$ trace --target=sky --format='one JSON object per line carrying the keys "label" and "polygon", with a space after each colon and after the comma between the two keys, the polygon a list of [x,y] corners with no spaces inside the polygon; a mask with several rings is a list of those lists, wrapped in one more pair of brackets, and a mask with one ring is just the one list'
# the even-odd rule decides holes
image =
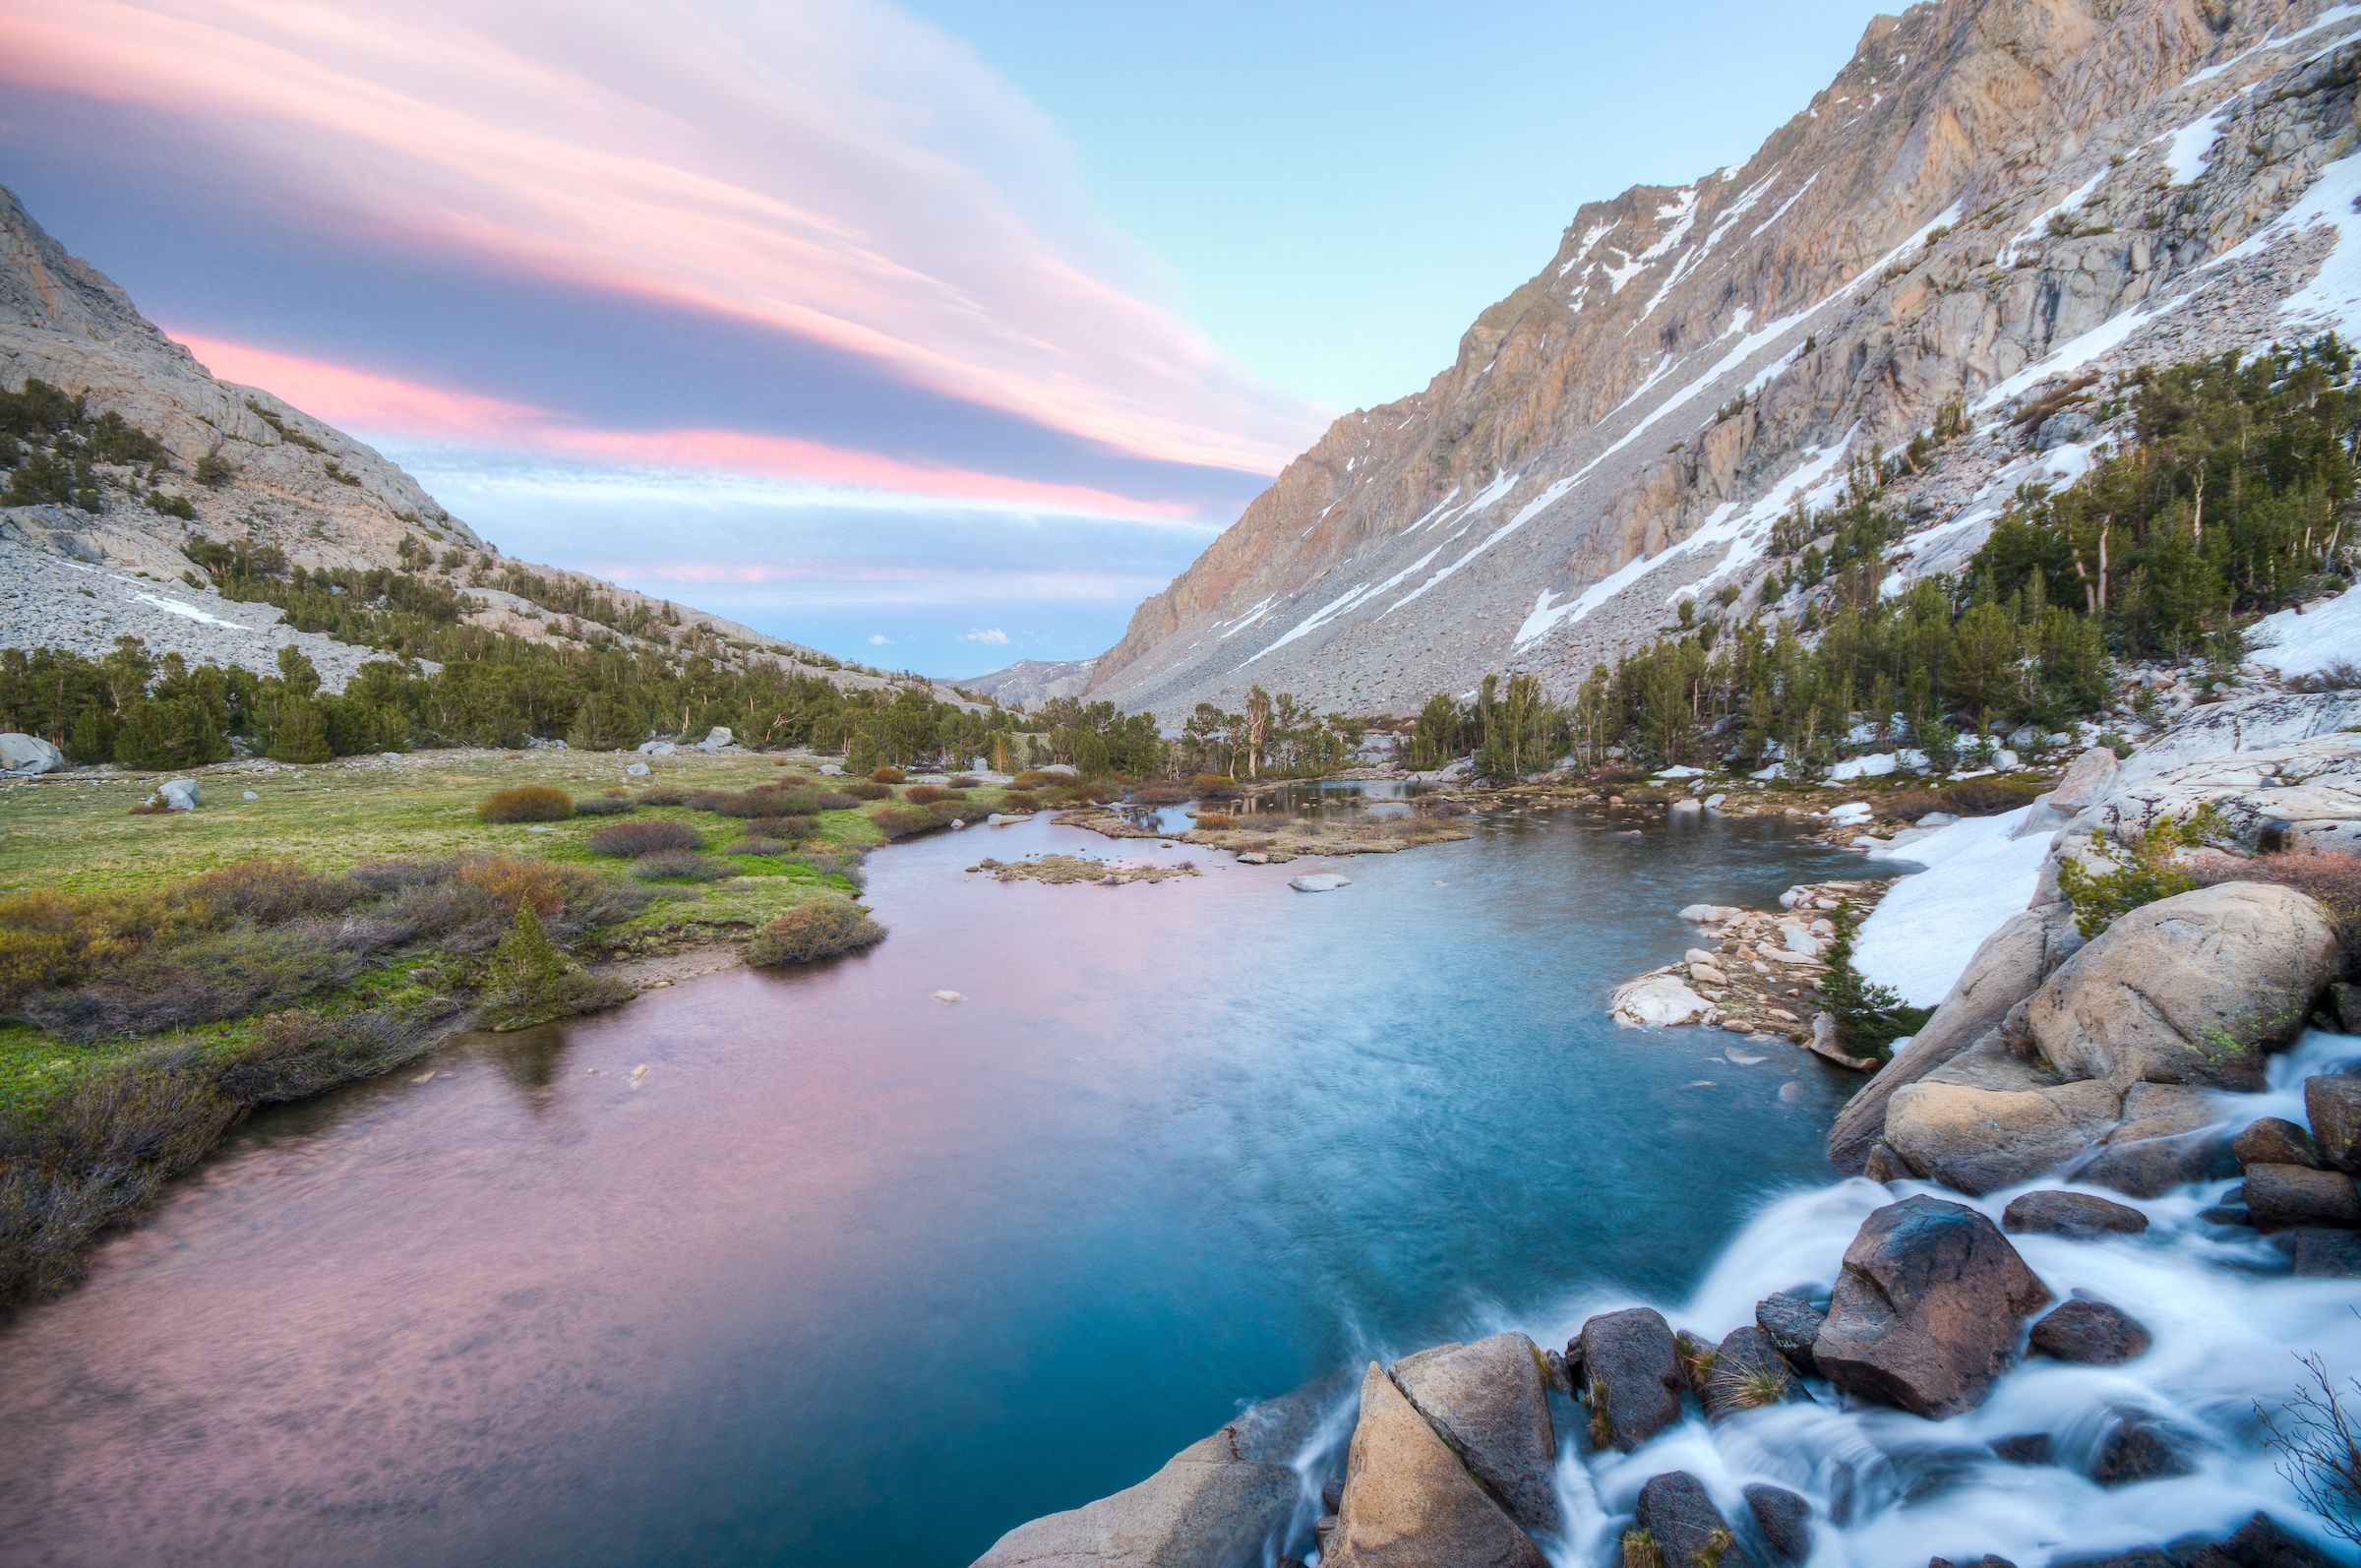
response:
{"label": "sky", "polygon": [[1449,364],[1468,323],[1544,265],[1579,203],[1742,161],[1847,59],[1872,12],[1865,5],[1316,4],[1162,7],[1068,3],[407,0],[0,0],[0,183],[221,378],[261,386],[379,448],[509,555],[598,573],[865,663],[947,677],[1099,653],[1336,415],[1414,392]]}

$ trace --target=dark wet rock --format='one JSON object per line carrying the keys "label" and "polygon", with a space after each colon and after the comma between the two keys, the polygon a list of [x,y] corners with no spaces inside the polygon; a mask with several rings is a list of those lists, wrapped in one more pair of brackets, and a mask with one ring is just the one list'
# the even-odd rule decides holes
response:
{"label": "dark wet rock", "polygon": [[2338,1171],[2314,1170],[2307,1167],[2258,1164],[2247,1169],[2243,1196],[2255,1227],[2266,1233],[2312,1228],[2347,1230],[2361,1229],[2361,1196],[2352,1177]]}
{"label": "dark wet rock", "polygon": [[2249,1210],[2243,1205],[2222,1204],[2210,1207],[2199,1212],[2196,1218],[2203,1223],[2224,1226],[2251,1227],[2253,1222]]}
{"label": "dark wet rock", "polygon": [[2030,1466],[2046,1466],[2054,1462],[2055,1446],[2051,1433],[2011,1434],[1994,1440],[1988,1445],[1996,1457],[2007,1463]]}
{"label": "dark wet rock", "polygon": [[1801,1563],[1809,1556],[1811,1535],[1809,1502],[1794,1492],[1760,1482],[1746,1487],[1743,1494],[1757,1525],[1775,1557],[1785,1562]]}
{"label": "dark wet rock", "polygon": [[1300,1559],[1282,1554],[1275,1559],[1273,1568],[1306,1568],[1305,1564]]}
{"label": "dark wet rock", "polygon": [[1152,1477],[1133,1486],[1076,1509],[1035,1519],[1008,1532],[979,1559],[975,1568],[1113,1568],[1117,1565],[1212,1564],[1259,1554],[1295,1508],[1300,1483],[1291,1463],[1320,1415],[1318,1398],[1300,1394],[1253,1408],[1216,1433],[1183,1450]]}
{"label": "dark wet rock", "polygon": [[2268,1514],[2257,1512],[2229,1538],[2219,1542],[2192,1546],[2175,1542],[2174,1555],[2188,1568],[2333,1568],[2334,1559],[2303,1539],[2280,1528]]}
{"label": "dark wet rock", "polygon": [[1363,1378],[1359,1421],[1350,1445],[1346,1484],[1337,1524],[1322,1552],[1324,1568],[1454,1568],[1471,1563],[1499,1568],[1546,1568],[1546,1561],[1533,1541],[1477,1480],[1379,1366],[1371,1362]]}
{"label": "dark wet rock", "polygon": [[2021,1234],[2050,1234],[2082,1240],[2112,1234],[2139,1234],[2149,1229],[2149,1218],[2141,1211],[2091,1194],[2047,1190],[2025,1194],[2011,1201],[2004,1211],[2001,1224],[2006,1232]]}
{"label": "dark wet rock", "polygon": [[1773,1346],[1805,1375],[1817,1375],[1812,1349],[1827,1315],[1827,1309],[1795,1295],[1777,1293],[1757,1304],[1756,1323]]}
{"label": "dark wet rock", "polygon": [[2108,1143],[2072,1174],[2075,1179],[2119,1191],[2133,1197],[2153,1198],[2185,1183],[2203,1180],[2231,1170],[2231,1139],[2217,1129],[2205,1129],[2176,1135]]}
{"label": "dark wet rock", "polygon": [[1527,1531],[1555,1535],[1561,1528],[1554,1488],[1556,1443],[1538,1348],[1522,1333],[1503,1333],[1473,1344],[1442,1347],[1404,1358],[1391,1369],[1394,1382],[1439,1436]]}
{"label": "dark wet rock", "polygon": [[2125,1413],[2104,1438],[2089,1472],[2090,1478],[2104,1487],[2193,1474],[2193,1467],[2181,1453],[2174,1435],[2154,1419],[2140,1412]]}
{"label": "dark wet rock", "polygon": [[2019,1320],[2048,1300],[2051,1296],[1989,1218],[1962,1205],[1918,1195],[1871,1213],[1847,1248],[1829,1315],[1813,1347],[1817,1368],[1843,1391],[1932,1418],[1974,1408],[2010,1363]]}
{"label": "dark wet rock", "polygon": [[2061,1561],[2056,1568],[2179,1568],[2172,1557],[2158,1547],[2140,1547],[2124,1553],[2113,1554],[2103,1558],[2081,1558]]}
{"label": "dark wet rock", "polygon": [[2340,1032],[2347,1034],[2361,1033],[2361,986],[2348,983],[2335,983],[2329,988],[2326,1010],[2334,1027]]}
{"label": "dark wet rock", "polygon": [[1800,1397],[1803,1391],[1786,1359],[1761,1328],[1749,1325],[1730,1332],[1715,1352],[1712,1372],[1702,1396],[1708,1417],[1719,1419],[1745,1410],[1760,1408]]}
{"label": "dark wet rock", "polygon": [[2318,1143],[2304,1127],[2283,1118],[2273,1116],[2260,1118],[2238,1133],[2232,1142],[2233,1153],[2241,1168],[2253,1165],[2290,1165],[2319,1170],[2330,1167]]}
{"label": "dark wet rock", "polygon": [[1753,1568],[1753,1561],[1702,1485],[1694,1477],[1682,1471],[1654,1476],[1640,1490],[1635,1528],[1650,1534],[1666,1568],[1696,1563],[1715,1563],[1720,1568]]}
{"label": "dark wet rock", "polygon": [[1713,1371],[1717,1349],[1714,1343],[1685,1331],[1676,1331],[1674,1338],[1675,1350],[1688,1390],[1702,1401],[1706,1394]]}
{"label": "dark wet rock", "polygon": [[2298,1276],[2361,1278],[2361,1233],[2343,1230],[2307,1229],[2294,1232],[2294,1274]]}
{"label": "dark wet rock", "polygon": [[1345,1482],[1342,1477],[1331,1478],[1323,1483],[1320,1494],[1321,1505],[1324,1513],[1333,1515],[1341,1505]]}
{"label": "dark wet rock", "polygon": [[2149,1348],[2152,1338],[2144,1326],[2112,1305],[2092,1300],[2069,1300],[2037,1321],[2029,1333],[2030,1351],[2064,1361],[2086,1364],[2117,1364],[2137,1357]]}
{"label": "dark wet rock", "polygon": [[1980,1559],[1956,1561],[1939,1557],[1930,1559],[1929,1568],[2017,1568],[2011,1561],[1991,1554],[1987,1554]]}
{"label": "dark wet rock", "polygon": [[1585,1397],[1592,1410],[1593,1443],[1628,1452],[1681,1418],[1681,1394],[1687,1385],[1670,1326],[1652,1308],[1632,1308],[1591,1317],[1569,1349],[1569,1357],[1580,1360]]}
{"label": "dark wet rock", "polygon": [[2361,1174],[2361,1078],[2337,1075],[2317,1075],[2304,1082],[2306,1116],[2313,1135],[2328,1163],[2350,1174]]}

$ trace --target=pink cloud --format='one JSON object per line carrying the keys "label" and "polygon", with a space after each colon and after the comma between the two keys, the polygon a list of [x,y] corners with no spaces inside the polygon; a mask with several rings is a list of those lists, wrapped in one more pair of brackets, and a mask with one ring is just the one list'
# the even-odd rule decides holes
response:
{"label": "pink cloud", "polygon": [[1144,501],[1093,489],[916,462],[796,439],[712,429],[623,431],[582,428],[536,407],[443,389],[205,335],[174,332],[210,371],[220,379],[265,389],[332,424],[394,435],[524,450],[615,466],[638,466],[773,478],[856,489],[1151,520],[1179,520],[1194,514],[1187,505]]}
{"label": "pink cloud", "polygon": [[1052,127],[957,43],[872,0],[757,8],[596,0],[546,12],[424,0],[394,8],[348,0],[83,0],[0,18],[0,80],[182,114],[242,140],[263,181],[325,221],[426,249],[458,251],[512,271],[550,276],[757,323],[878,359],[907,380],[1148,457],[1272,473],[1315,433],[1326,413],[1259,383],[1137,287],[1155,269],[1090,211]]}

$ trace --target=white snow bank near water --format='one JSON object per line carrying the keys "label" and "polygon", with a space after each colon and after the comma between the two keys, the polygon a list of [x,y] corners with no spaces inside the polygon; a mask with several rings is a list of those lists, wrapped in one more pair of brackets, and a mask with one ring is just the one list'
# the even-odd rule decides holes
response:
{"label": "white snow bank near water", "polygon": [[1963,819],[1905,846],[1869,851],[1869,858],[1917,863],[1927,869],[1899,881],[1860,928],[1854,966],[1869,982],[1893,987],[1910,1006],[1935,1006],[1963,972],[1977,946],[2009,918],[2028,907],[2048,845],[2046,834],[2011,841],[2008,834],[2024,821],[2028,807],[2001,815]]}
{"label": "white snow bank near water", "polygon": [[2361,593],[2349,590],[2331,599],[2309,607],[2300,615],[2290,608],[2265,618],[2249,631],[2254,659],[2288,676],[2316,674],[2329,664],[2340,660],[2361,663]]}

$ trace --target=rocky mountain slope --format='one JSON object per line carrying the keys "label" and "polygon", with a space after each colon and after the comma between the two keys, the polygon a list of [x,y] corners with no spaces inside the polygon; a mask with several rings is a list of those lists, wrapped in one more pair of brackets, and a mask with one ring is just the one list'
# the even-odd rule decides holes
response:
{"label": "rocky mountain slope", "polygon": [[1038,708],[1041,703],[1061,696],[1079,696],[1089,688],[1097,660],[1039,661],[1021,659],[1008,667],[981,676],[938,681],[939,685],[994,698],[1002,705]]}
{"label": "rocky mountain slope", "polygon": [[1099,660],[1090,695],[1176,719],[1201,699],[1238,707],[1251,684],[1360,713],[1413,711],[1429,693],[1471,689],[1484,672],[1531,669],[1563,697],[1593,666],[1670,625],[1680,596],[1755,587],[1773,522],[1798,506],[1832,503],[1855,459],[1903,448],[1956,399],[1969,431],[1888,497],[1921,526],[1891,557],[1900,576],[1959,566],[2019,480],[2073,478],[2088,462],[2087,429],[2016,422],[2089,372],[2181,359],[2361,318],[2361,251],[2339,246],[2361,180],[2355,122],[2361,7],[2211,0],[1934,0],[1873,22],[1839,77],[1746,161],[1678,188],[1641,187],[1580,209],[1548,265],[1468,330],[1455,364],[1413,397],[1344,416],[1172,585],[1139,607],[1123,639]]}
{"label": "rocky mountain slope", "polygon": [[[727,620],[679,606],[662,644],[580,614],[583,601],[604,599],[619,621],[662,602],[583,573],[505,559],[394,464],[361,443],[262,390],[220,381],[142,316],[122,288],[66,251],[0,186],[0,391],[19,392],[34,380],[82,396],[91,417],[113,414],[161,445],[160,455],[90,463],[91,487],[74,500],[0,507],[0,646],[57,646],[95,656],[126,632],[197,662],[237,663],[269,673],[278,645],[303,646],[333,692],[372,653],[284,628],[272,605],[228,602],[208,591],[213,575],[191,551],[195,540],[272,547],[305,570],[390,568],[439,574],[467,591],[470,624],[547,643],[604,640],[676,657],[698,654],[729,664],[776,661],[853,688],[902,684]],[[188,519],[157,507],[187,506]],[[532,592],[513,592],[520,572]],[[0,457],[22,464],[24,449]],[[0,462],[0,490],[13,477]]]}

